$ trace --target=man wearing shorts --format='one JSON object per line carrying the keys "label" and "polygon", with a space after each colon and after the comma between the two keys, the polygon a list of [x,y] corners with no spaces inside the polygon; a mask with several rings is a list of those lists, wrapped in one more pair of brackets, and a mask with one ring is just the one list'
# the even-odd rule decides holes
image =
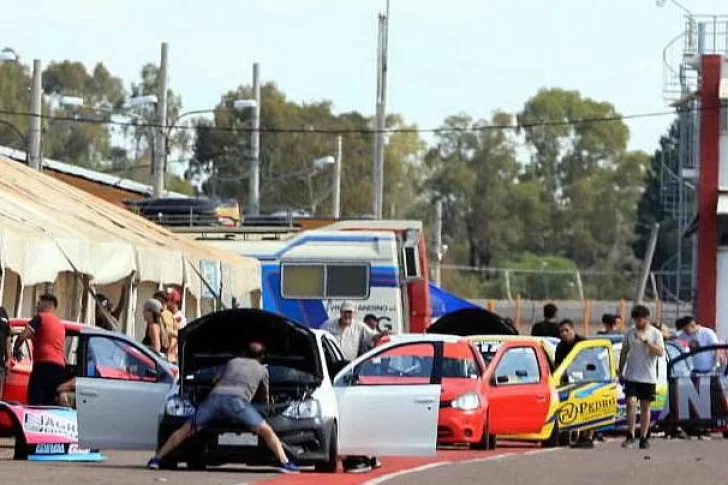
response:
{"label": "man wearing shorts", "polygon": [[191,419],[179,429],[173,433],[153,458],[148,461],[146,467],[158,470],[162,459],[174,450],[188,438],[219,419],[230,419],[244,425],[261,437],[280,462],[280,471],[287,473],[297,473],[299,468],[288,460],[278,436],[251,404],[251,402],[260,387],[264,402],[269,400],[268,385],[268,371],[261,363],[265,353],[265,347],[259,343],[251,343],[246,357],[237,357],[228,361],[214,388],[200,405]]}
{"label": "man wearing shorts", "polygon": [[626,448],[633,448],[635,444],[635,431],[636,423],[635,408],[636,400],[640,401],[640,431],[639,448],[644,449],[650,449],[650,443],[648,439],[651,419],[650,408],[656,396],[657,368],[658,357],[664,355],[664,339],[662,333],[649,322],[649,309],[643,305],[636,305],[630,314],[635,325],[626,332],[623,340],[619,366],[620,374],[623,384],[626,401],[628,429],[628,435],[622,446]]}

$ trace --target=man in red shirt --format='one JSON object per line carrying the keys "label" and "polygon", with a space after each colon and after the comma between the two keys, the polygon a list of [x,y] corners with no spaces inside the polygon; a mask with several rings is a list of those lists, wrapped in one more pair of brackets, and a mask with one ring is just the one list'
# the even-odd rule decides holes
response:
{"label": "man in red shirt", "polygon": [[45,294],[40,297],[36,309],[36,313],[14,344],[14,353],[18,352],[25,340],[32,339],[34,343],[33,350],[33,366],[28,385],[28,405],[47,406],[56,405],[57,388],[62,384],[65,378],[65,327],[56,314],[58,303],[57,298],[51,294]]}

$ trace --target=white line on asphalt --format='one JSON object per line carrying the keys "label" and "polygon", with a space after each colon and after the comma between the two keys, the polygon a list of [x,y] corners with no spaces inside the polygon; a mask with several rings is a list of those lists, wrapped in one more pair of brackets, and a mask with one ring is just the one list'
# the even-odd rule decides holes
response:
{"label": "white line on asphalt", "polygon": [[424,465],[410,469],[403,470],[383,475],[365,482],[363,485],[378,485],[386,481],[400,476],[423,471],[434,468],[454,463],[450,461],[441,461]]}
{"label": "white line on asphalt", "polygon": [[387,481],[401,476],[419,472],[430,469],[447,465],[471,464],[492,461],[497,461],[509,457],[518,456],[531,455],[549,452],[557,451],[561,448],[549,448],[547,449],[541,449],[520,453],[510,452],[492,456],[461,461],[445,461],[437,462],[410,469],[404,470],[383,475],[374,479],[364,482],[364,485],[379,485]]}

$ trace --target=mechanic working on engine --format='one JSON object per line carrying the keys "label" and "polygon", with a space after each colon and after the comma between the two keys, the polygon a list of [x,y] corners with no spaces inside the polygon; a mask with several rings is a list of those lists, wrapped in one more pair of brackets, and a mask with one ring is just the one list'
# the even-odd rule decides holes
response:
{"label": "mechanic working on engine", "polygon": [[11,329],[8,314],[4,307],[0,306],[0,400],[3,399],[4,384],[6,376],[6,372],[9,371],[12,359],[11,334]]}
{"label": "mechanic working on engine", "polygon": [[[354,320],[354,306],[348,302],[343,302],[340,311],[340,317],[329,319],[322,325],[322,329],[331,333],[338,342],[346,359],[351,361],[372,348],[380,338],[390,334],[388,330],[378,331],[371,328],[365,323]],[[365,473],[382,466],[380,460],[375,457],[358,457],[350,456],[341,460],[346,473]]]}
{"label": "mechanic working on engine", "polygon": [[221,374],[215,380],[215,386],[207,397],[200,405],[191,419],[171,435],[154,457],[147,462],[146,467],[153,469],[158,469],[163,458],[171,453],[187,439],[219,419],[229,419],[244,425],[257,435],[261,437],[280,462],[280,471],[284,473],[295,473],[299,471],[298,467],[288,460],[280,440],[270,426],[250,403],[260,389],[264,402],[269,401],[269,378],[267,368],[262,365],[265,354],[265,347],[262,343],[252,342],[242,356],[229,360]]}
{"label": "mechanic working on engine", "polygon": [[627,331],[623,340],[619,366],[619,376],[623,383],[626,405],[628,429],[628,434],[622,446],[626,448],[633,448],[635,444],[635,438],[636,418],[635,414],[636,400],[640,401],[640,429],[641,435],[638,446],[642,449],[650,449],[649,434],[651,418],[651,405],[656,397],[657,369],[658,358],[664,354],[665,350],[663,334],[658,329],[651,325],[649,319],[650,313],[648,308],[643,305],[637,305],[632,309],[631,316],[635,325]]}
{"label": "mechanic working on engine", "polygon": [[36,308],[36,315],[30,320],[20,336],[16,339],[13,349],[13,355],[18,355],[24,342],[29,339],[33,339],[33,365],[28,384],[28,404],[32,406],[51,406],[56,405],[57,389],[66,378],[65,361],[65,327],[56,314],[58,303],[57,298],[51,294],[44,294],[39,298]]}
{"label": "mechanic working on engine", "polygon": [[[560,341],[555,352],[555,361],[554,363],[557,368],[561,364],[571,352],[578,343],[587,340],[576,332],[575,326],[573,321],[569,319],[564,319],[559,324]],[[574,446],[576,448],[594,448],[594,433],[590,430],[579,434],[579,438]]]}

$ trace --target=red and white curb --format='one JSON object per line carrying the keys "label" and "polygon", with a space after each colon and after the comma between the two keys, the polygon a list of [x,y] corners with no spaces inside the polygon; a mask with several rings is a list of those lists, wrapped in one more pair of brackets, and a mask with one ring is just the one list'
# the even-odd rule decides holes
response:
{"label": "red and white curb", "polygon": [[505,458],[516,456],[525,456],[557,451],[561,448],[550,448],[548,449],[541,449],[518,453],[512,452],[486,457],[466,460],[448,461],[440,461],[420,466],[383,475],[379,477],[366,481],[361,485],[379,485],[389,480],[406,475],[420,472],[448,465],[453,465],[470,464],[501,460]]}

